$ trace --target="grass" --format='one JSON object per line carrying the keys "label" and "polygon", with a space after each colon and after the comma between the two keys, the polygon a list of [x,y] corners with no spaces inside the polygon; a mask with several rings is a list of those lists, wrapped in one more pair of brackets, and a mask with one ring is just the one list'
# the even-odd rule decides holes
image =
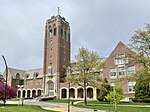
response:
{"label": "grass", "polygon": [[3,105],[1,103],[0,108],[0,112],[57,112],[55,111],[45,110],[38,106],[28,105],[21,106],[15,105],[6,104],[6,105],[3,109]]}
{"label": "grass", "polygon": [[[118,112],[150,112],[150,108],[140,107],[127,107],[119,106],[118,108]],[[104,110],[111,110],[111,111],[115,109],[111,106],[111,107],[107,105],[107,106],[102,105],[104,106],[100,105],[86,105],[88,106],[81,105],[77,104],[79,105],[73,105],[80,108],[87,108],[91,109]]]}
{"label": "grass", "polygon": [[[118,112],[150,112],[150,108],[146,107],[135,107],[125,106],[128,105],[136,105],[134,106],[139,105],[150,105],[150,103],[135,103],[131,102],[127,103],[128,102],[123,102],[119,104],[118,108]],[[86,106],[85,107],[84,102],[78,103],[77,105],[73,105],[80,108],[98,109],[96,110],[111,110],[111,111],[115,109],[112,107],[113,106],[108,103],[110,102],[101,102],[94,100],[96,101],[88,101],[88,105]],[[106,105],[103,105],[104,104]]]}

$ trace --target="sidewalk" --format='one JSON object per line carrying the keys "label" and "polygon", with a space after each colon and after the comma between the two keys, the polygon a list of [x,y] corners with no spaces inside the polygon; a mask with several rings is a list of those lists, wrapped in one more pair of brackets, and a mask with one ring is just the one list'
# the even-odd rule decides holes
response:
{"label": "sidewalk", "polygon": [[[44,102],[40,102],[36,100],[24,100],[24,104],[27,105],[37,105],[44,109],[49,110],[57,111],[62,112],[68,112],[68,108],[67,103],[54,103]],[[70,106],[70,112],[95,112],[93,109],[80,108],[72,106]],[[21,106],[21,102],[17,101],[7,101],[6,104],[20,104]],[[105,112],[107,111],[101,110],[97,110],[96,112]]]}

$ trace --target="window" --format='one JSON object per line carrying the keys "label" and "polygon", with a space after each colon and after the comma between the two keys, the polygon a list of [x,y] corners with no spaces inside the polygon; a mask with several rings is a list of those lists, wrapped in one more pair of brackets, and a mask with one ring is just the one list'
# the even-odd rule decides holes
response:
{"label": "window", "polygon": [[48,74],[53,74],[53,69],[51,64],[49,67],[48,65]]}
{"label": "window", "polygon": [[34,75],[35,78],[38,77],[39,73],[37,72],[35,72]]}
{"label": "window", "polygon": [[56,36],[56,32],[57,32],[56,28],[54,28],[54,36]]}
{"label": "window", "polygon": [[52,38],[52,30],[50,28],[49,33],[49,37]]}
{"label": "window", "polygon": [[63,29],[61,29],[61,38],[63,35]]}
{"label": "window", "polygon": [[126,55],[124,54],[119,54],[115,59],[115,63],[116,65],[121,64],[129,63],[128,62],[128,58],[124,56]]}
{"label": "window", "polygon": [[110,69],[110,76],[111,78],[115,78],[116,76],[116,69]]}
{"label": "window", "polygon": [[135,66],[130,66],[132,67],[128,67],[127,70],[127,74],[129,74],[129,75],[134,73],[135,71]]}
{"label": "window", "polygon": [[49,92],[49,96],[54,96],[54,92]]}
{"label": "window", "polygon": [[118,70],[118,75],[121,76],[125,75],[126,73],[125,67],[119,67]]}
{"label": "window", "polygon": [[111,83],[111,87],[114,87],[115,85],[112,81]]}
{"label": "window", "polygon": [[136,82],[132,81],[134,82],[128,82],[128,92],[133,93],[135,92],[135,86]]}
{"label": "window", "polygon": [[67,39],[67,34],[65,30],[64,34],[64,38]]}
{"label": "window", "polygon": [[55,83],[52,82],[48,83],[48,90],[54,90],[54,84]]}

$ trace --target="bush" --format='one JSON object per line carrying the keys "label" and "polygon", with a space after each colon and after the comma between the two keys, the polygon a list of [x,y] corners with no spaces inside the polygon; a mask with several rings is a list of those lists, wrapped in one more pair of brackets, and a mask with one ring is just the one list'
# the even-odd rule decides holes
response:
{"label": "bush", "polygon": [[54,97],[44,97],[46,98],[41,98],[41,100],[39,101],[41,101],[54,100],[56,98]]}
{"label": "bush", "polygon": [[146,98],[142,99],[133,98],[132,101],[135,102],[139,102],[146,103],[150,103],[150,98]]}

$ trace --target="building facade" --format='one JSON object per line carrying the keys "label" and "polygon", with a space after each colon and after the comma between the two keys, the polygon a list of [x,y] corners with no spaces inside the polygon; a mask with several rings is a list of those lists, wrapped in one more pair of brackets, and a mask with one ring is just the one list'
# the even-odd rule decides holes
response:
{"label": "building facade", "polygon": [[[43,68],[30,70],[22,70],[11,68],[8,69],[8,85],[14,87],[18,88],[18,97],[25,98],[29,98],[38,96],[49,97],[55,97],[59,99],[65,98],[69,98],[68,88],[68,84],[63,80],[66,76],[65,68],[70,64],[70,28],[69,24],[64,17],[57,15],[58,16],[53,16],[49,19],[46,22],[45,27],[44,48],[44,57]],[[113,87],[114,85],[114,81],[117,79],[130,75],[140,68],[138,65],[134,65],[126,66],[129,60],[129,58],[126,54],[128,50],[130,50],[128,47],[121,42],[120,41],[109,57],[106,58],[104,67],[101,74],[103,78],[107,78],[109,82]],[[135,81],[131,81],[123,80],[121,82],[123,86],[123,90],[127,100],[134,97],[134,87],[136,83]],[[84,88],[77,85],[71,84],[70,89],[70,96],[73,99],[80,99],[84,98],[83,89]],[[87,89],[87,98],[92,99],[96,99],[99,95],[100,94],[100,90],[94,87],[88,86]],[[5,70],[3,74],[3,75],[5,79]]]}

